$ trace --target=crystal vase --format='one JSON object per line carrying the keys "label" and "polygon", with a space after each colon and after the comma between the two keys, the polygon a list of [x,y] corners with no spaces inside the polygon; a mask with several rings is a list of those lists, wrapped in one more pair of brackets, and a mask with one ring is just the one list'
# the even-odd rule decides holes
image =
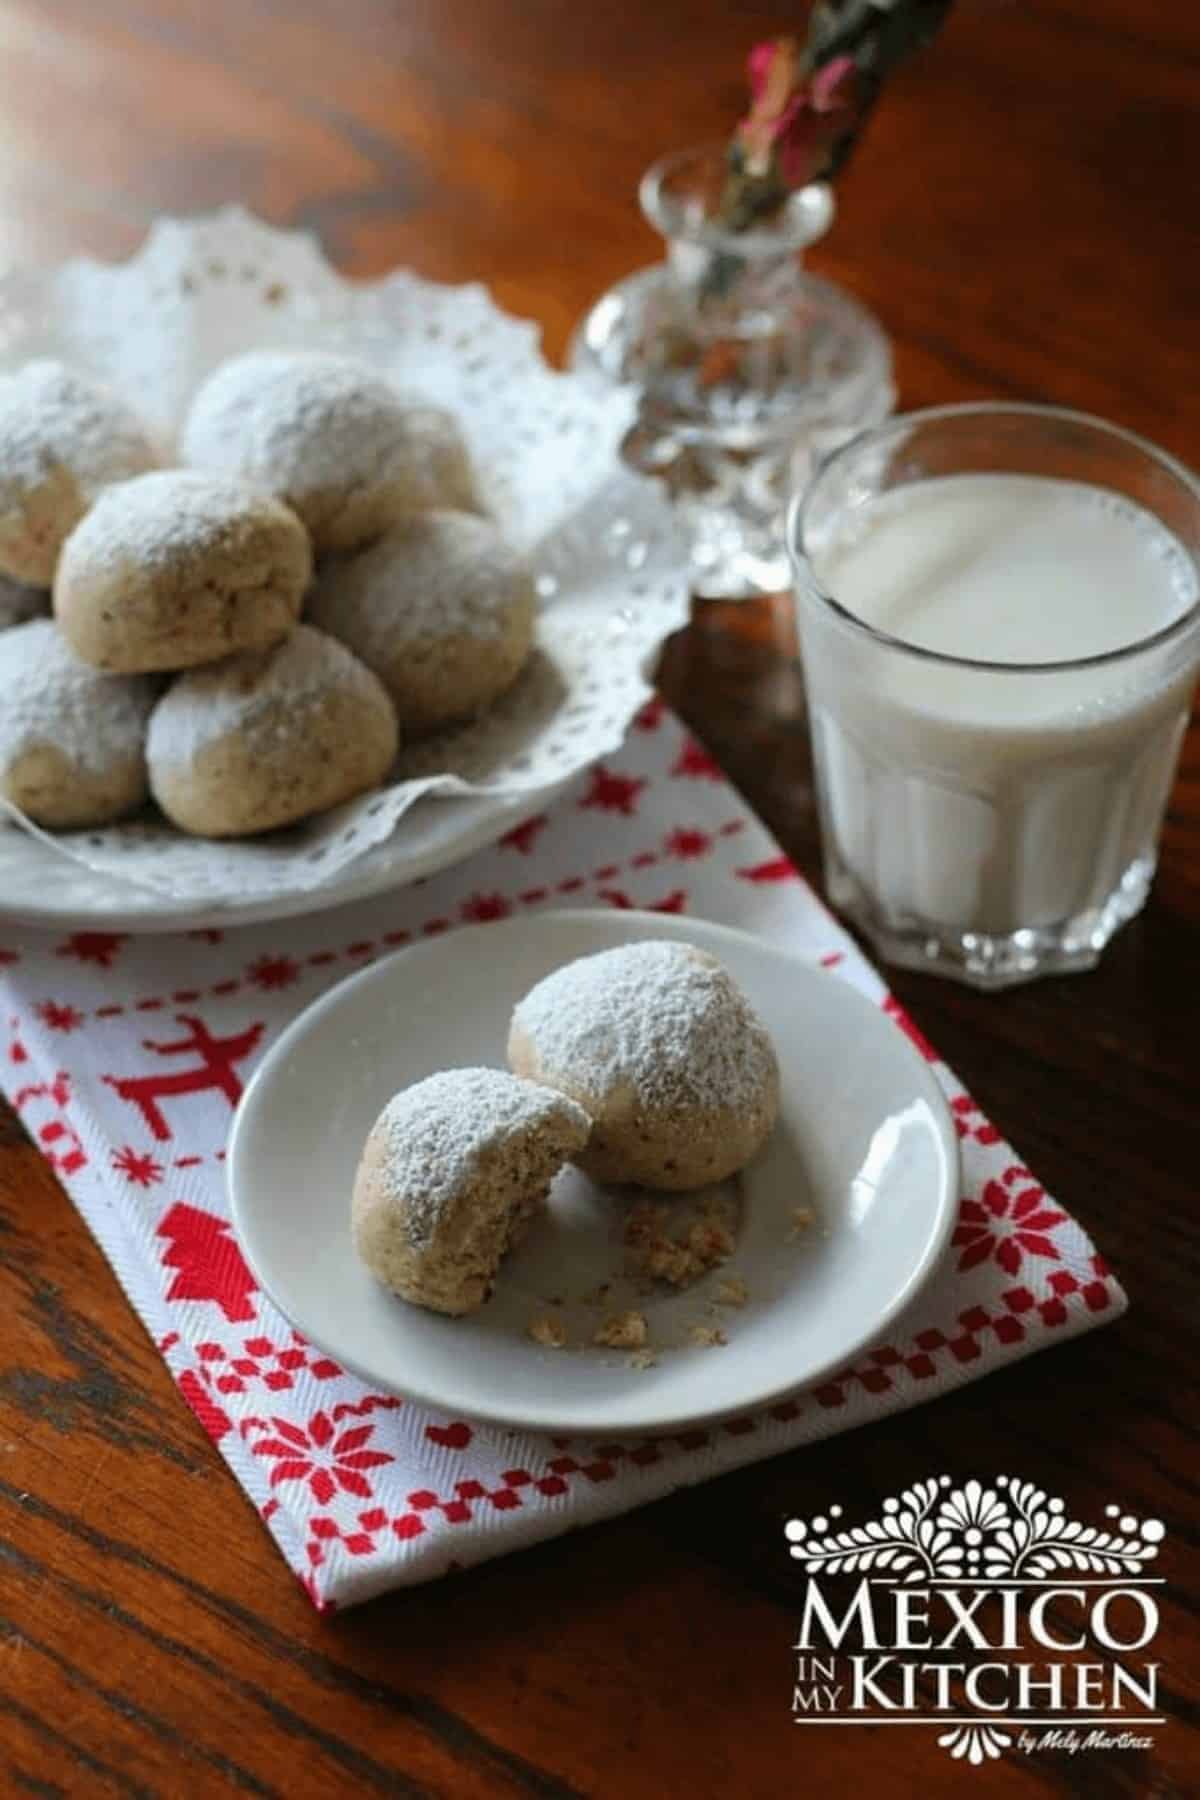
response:
{"label": "crystal vase", "polygon": [[791,491],[805,483],[816,462],[859,430],[883,421],[894,402],[889,341],[871,313],[837,286],[804,272],[803,251],[826,232],[834,216],[834,196],[823,183],[796,190],[775,219],[746,231],[732,231],[718,219],[727,170],[721,145],[675,152],[650,167],[639,186],[643,214],[665,239],[665,260],[622,279],[593,305],[575,332],[569,354],[571,368],[596,380],[630,384],[638,391],[638,415],[622,446],[630,465],[664,479],[692,534],[692,587],[697,593],[738,599],[781,589],[790,582],[783,519]]}

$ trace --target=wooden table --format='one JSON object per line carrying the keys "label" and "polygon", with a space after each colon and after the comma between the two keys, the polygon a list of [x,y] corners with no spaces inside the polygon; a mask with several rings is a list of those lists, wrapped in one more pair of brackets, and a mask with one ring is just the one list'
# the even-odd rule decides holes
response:
{"label": "wooden table", "polygon": [[[0,1116],[0,1792],[6,1794],[563,1795],[985,1794],[1182,1795],[1198,1792],[1195,1320],[1197,1264],[1197,997],[1200,986],[1200,736],[1193,734],[1173,800],[1155,897],[1093,974],[989,998],[914,975],[896,978],[902,998],[1050,1188],[1080,1214],[1128,1285],[1134,1307],[1123,1322],[885,1424],[755,1467],[610,1524],[327,1622],[318,1621],[177,1395],[86,1230],[10,1115]],[[739,112],[742,52],[790,14],[755,0],[592,0],[0,0],[4,80],[0,257],[129,252],[155,215],[240,199],[270,220],[313,228],[343,267],[366,276],[405,262],[438,279],[485,278],[506,307],[541,320],[552,355],[596,291],[655,251],[632,203],[638,173],[663,148],[719,133]],[[1016,395],[1095,410],[1198,460],[1195,105],[1200,97],[1200,12],[1123,0],[963,0],[937,49],[899,77],[842,189],[840,223],[811,261],[877,309],[894,336],[904,404]],[[788,1710],[798,1583],[780,1563],[780,1520],[840,1500],[852,1515],[932,1471],[963,1478],[1013,1469],[1094,1518],[1108,1500],[1169,1521],[1159,1654],[1168,1722],[1153,1753],[1039,1754],[966,1774],[922,1731],[795,1731]],[[798,676],[770,609],[708,606],[668,653],[663,684],[802,866],[816,870],[816,837]]]}

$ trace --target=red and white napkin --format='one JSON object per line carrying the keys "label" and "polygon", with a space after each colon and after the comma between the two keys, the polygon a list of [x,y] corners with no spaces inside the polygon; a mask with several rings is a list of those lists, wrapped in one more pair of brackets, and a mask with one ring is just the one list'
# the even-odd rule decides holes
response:
{"label": "red and white napkin", "polygon": [[[677,1488],[908,1407],[1121,1314],[1127,1300],[1079,1224],[1050,1198],[891,999],[884,984],[705,754],[657,700],[643,709],[624,749],[541,816],[458,868],[389,896],[307,919],[230,931],[143,938],[83,930],[62,937],[0,926],[0,1083],[95,1235],[181,1389],[318,1607],[346,1606],[637,1506]],[[257,1290],[229,1228],[222,1161],[234,1105],[258,1057],[296,1014],[334,981],[395,948],[467,923],[572,903],[691,913],[744,928],[830,967],[889,1012],[928,1058],[951,1103],[962,1141],[964,1183],[960,1221],[942,1271],[881,1343],[822,1385],[758,1413],[660,1440],[597,1444],[488,1428],[371,1391],[301,1339]]]}

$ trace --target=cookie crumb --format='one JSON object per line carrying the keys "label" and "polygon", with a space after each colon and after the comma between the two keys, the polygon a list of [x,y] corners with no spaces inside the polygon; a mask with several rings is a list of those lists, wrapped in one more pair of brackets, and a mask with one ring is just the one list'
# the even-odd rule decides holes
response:
{"label": "cookie crumb", "polygon": [[715,1297],[718,1305],[730,1307],[743,1307],[749,1299],[749,1290],[743,1278],[736,1274],[730,1274],[721,1279],[717,1287]]}
{"label": "cookie crumb", "polygon": [[541,1315],[531,1319],[526,1328],[528,1338],[545,1347],[557,1349],[565,1348],[567,1341],[567,1332],[561,1320],[549,1315]]}
{"label": "cookie crumb", "polygon": [[691,1285],[718,1264],[728,1259],[734,1252],[730,1201],[720,1193],[706,1200],[701,1216],[692,1222],[683,1236],[672,1236],[669,1227],[670,1211],[664,1204],[641,1200],[630,1209],[623,1232],[627,1272],[680,1287]]}
{"label": "cookie crumb", "polygon": [[632,1310],[611,1317],[598,1328],[593,1338],[593,1343],[600,1346],[627,1349],[640,1349],[645,1345],[647,1336],[647,1322],[643,1314]]}
{"label": "cookie crumb", "polygon": [[657,1365],[658,1357],[654,1351],[648,1348],[644,1348],[637,1351],[628,1359],[630,1367],[640,1370],[644,1370]]}
{"label": "cookie crumb", "polygon": [[804,1234],[815,1223],[815,1212],[810,1206],[801,1206],[793,1209],[791,1217],[792,1221],[788,1236],[789,1241],[795,1240]]}
{"label": "cookie crumb", "polygon": [[727,1345],[728,1340],[725,1334],[719,1327],[698,1324],[692,1326],[689,1331],[688,1338],[689,1343],[697,1347],[715,1347]]}

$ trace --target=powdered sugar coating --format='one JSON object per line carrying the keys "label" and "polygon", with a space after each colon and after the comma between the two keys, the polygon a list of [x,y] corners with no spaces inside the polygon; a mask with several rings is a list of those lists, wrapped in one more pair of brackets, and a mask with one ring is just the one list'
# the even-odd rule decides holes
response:
{"label": "powdered sugar coating", "polygon": [[194,558],[233,549],[242,535],[249,508],[257,510],[272,504],[233,477],[175,468],[153,471],[109,487],[71,535],[65,548],[60,583],[68,579],[74,566],[84,566],[115,578],[123,575],[131,563],[143,570],[167,572]]}
{"label": "powdered sugar coating", "polygon": [[388,1196],[403,1206],[406,1234],[414,1249],[428,1248],[443,1220],[479,1173],[483,1159],[525,1134],[554,1124],[579,1146],[585,1141],[591,1124],[583,1109],[565,1097],[499,1070],[487,1068],[459,1068],[438,1073],[396,1094],[380,1116],[374,1131],[383,1134],[385,1147],[384,1180]]}
{"label": "powdered sugar coating", "polygon": [[647,940],[573,961],[541,980],[515,1008],[512,1024],[534,1049],[541,1076],[604,1100],[627,1087],[641,1107],[724,1109],[752,1109],[777,1076],[777,1063],[769,1035],[734,980],[714,957],[694,946],[674,941]]}
{"label": "powdered sugar coating", "polygon": [[400,648],[458,637],[496,643],[510,630],[514,609],[526,602],[532,584],[527,564],[490,521],[470,513],[442,509],[416,514],[397,523],[377,543],[354,556],[330,561],[322,570],[308,603],[309,616],[325,629],[344,636],[371,665],[390,662]]}
{"label": "powdered sugar coating", "polygon": [[322,632],[304,625],[296,627],[287,639],[267,650],[245,652],[188,672],[177,678],[152,712],[146,750],[152,770],[188,769],[205,748],[231,733],[238,732],[266,755],[273,741],[291,743],[303,728],[302,714],[321,705],[334,688],[356,692],[365,707],[391,706],[379,681],[344,646]]}
{"label": "powdered sugar coating", "polygon": [[158,685],[149,677],[104,674],[76,657],[52,619],[38,619],[16,626],[0,635],[0,769],[8,768],[25,753],[48,746],[55,748],[77,769],[101,775],[141,753]]}
{"label": "powdered sugar coating", "polygon": [[44,616],[49,609],[49,597],[43,589],[23,585],[0,575],[0,632],[32,619]]}
{"label": "powdered sugar coating", "polygon": [[473,497],[465,450],[452,418],[437,408],[408,404],[380,373],[354,360],[323,352],[256,351],[226,362],[203,384],[192,405],[181,440],[181,456],[192,466],[235,473],[290,502],[307,519],[309,505],[331,495],[403,487],[407,500],[391,513],[453,501],[469,505]]}
{"label": "powdered sugar coating", "polygon": [[47,479],[57,464],[68,471],[88,498],[109,483],[125,479],[150,467],[155,458],[139,423],[113,394],[55,359],[36,359],[0,377],[0,516],[21,505],[23,496]]}

